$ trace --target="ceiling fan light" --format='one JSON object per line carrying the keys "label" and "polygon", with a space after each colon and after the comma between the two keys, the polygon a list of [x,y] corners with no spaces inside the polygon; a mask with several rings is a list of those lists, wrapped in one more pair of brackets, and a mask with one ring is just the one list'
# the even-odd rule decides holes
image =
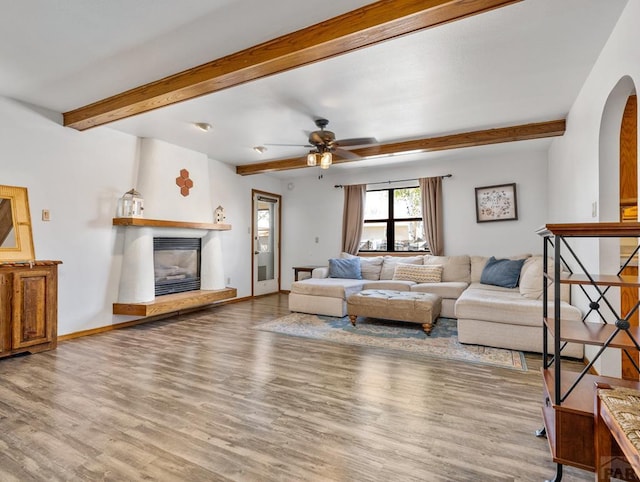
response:
{"label": "ceiling fan light", "polygon": [[307,166],[315,166],[317,165],[317,161],[316,154],[312,152],[310,152],[307,156]]}
{"label": "ceiling fan light", "polygon": [[320,163],[320,167],[323,169],[328,169],[329,167],[332,163],[332,154],[329,152],[324,152],[321,157]]}

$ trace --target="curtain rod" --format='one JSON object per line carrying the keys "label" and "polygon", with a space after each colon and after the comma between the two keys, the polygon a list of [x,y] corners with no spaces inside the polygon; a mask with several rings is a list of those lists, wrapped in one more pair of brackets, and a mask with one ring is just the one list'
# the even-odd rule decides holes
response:
{"label": "curtain rod", "polygon": [[[391,181],[391,180],[387,181],[368,183],[364,184],[371,185],[386,184],[411,181],[417,181],[417,177],[412,179],[407,179],[395,180]],[[442,178],[448,178],[452,177],[452,174],[448,174],[440,176]],[[336,184],[333,188],[342,188],[345,186],[340,184]]]}

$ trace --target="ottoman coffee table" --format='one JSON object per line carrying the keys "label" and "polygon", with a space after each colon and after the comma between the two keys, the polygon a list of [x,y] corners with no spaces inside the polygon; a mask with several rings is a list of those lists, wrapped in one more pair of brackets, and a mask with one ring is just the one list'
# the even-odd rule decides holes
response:
{"label": "ottoman coffee table", "polygon": [[347,300],[347,313],[353,326],[356,326],[356,320],[358,316],[363,316],[381,319],[420,323],[426,334],[430,334],[434,323],[440,313],[441,305],[441,298],[436,294],[418,292],[369,289],[350,295]]}

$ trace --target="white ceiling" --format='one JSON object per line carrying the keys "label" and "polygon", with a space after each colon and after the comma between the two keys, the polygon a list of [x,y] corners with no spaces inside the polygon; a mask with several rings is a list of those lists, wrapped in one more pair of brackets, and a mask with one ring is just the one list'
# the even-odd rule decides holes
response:
{"label": "white ceiling", "polygon": [[[306,155],[308,148],[271,146],[260,156],[251,147],[271,143],[305,144],[308,132],[316,129],[312,119],[325,116],[338,138],[376,137],[381,143],[564,118],[628,0],[527,0],[516,4],[196,99],[113,123],[98,129],[111,128],[143,137],[153,137],[209,154],[210,158],[235,165]],[[0,94],[59,112],[65,112],[344,13],[372,1],[345,0],[324,3],[294,0],[23,0],[0,0]],[[377,159],[333,166],[335,170],[380,165],[388,160]],[[399,156],[388,161],[396,163],[426,159],[426,154]],[[193,127],[192,122],[210,122],[214,128],[206,134]],[[274,174],[284,178],[308,174],[311,168]]]}

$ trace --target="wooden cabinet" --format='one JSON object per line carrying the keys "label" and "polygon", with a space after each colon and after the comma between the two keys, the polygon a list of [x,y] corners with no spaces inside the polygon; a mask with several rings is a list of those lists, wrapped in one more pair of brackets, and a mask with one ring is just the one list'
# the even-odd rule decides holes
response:
{"label": "wooden cabinet", "polygon": [[[594,425],[595,382],[640,389],[640,382],[593,375],[593,366],[607,348],[617,348],[633,357],[639,348],[640,330],[628,322],[635,309],[627,313],[620,313],[617,302],[612,299],[613,294],[619,298],[620,292],[611,288],[629,288],[639,290],[640,282],[638,276],[622,275],[627,263],[615,274],[608,275],[588,272],[572,245],[573,238],[640,237],[640,223],[585,223],[581,224],[559,224],[547,225],[538,232],[544,239],[543,251],[545,259],[553,253],[554,264],[552,273],[545,265],[545,277],[553,283],[545,283],[543,295],[543,387],[543,406],[542,411],[546,434],[553,459],[557,464],[556,482],[562,479],[562,464],[564,464],[595,472]],[[574,296],[586,296],[589,308],[582,321],[563,320],[560,316],[560,305],[550,300],[560,300],[560,288],[563,283],[575,286]],[[580,372],[568,371],[563,368],[562,349],[566,342],[579,343],[597,347],[596,353]],[[553,336],[553,352],[547,352],[547,338]]]}
{"label": "wooden cabinet", "polygon": [[38,261],[30,263],[8,263],[0,266],[0,357],[25,352],[36,352],[53,349],[57,346],[57,266],[60,261]]}

